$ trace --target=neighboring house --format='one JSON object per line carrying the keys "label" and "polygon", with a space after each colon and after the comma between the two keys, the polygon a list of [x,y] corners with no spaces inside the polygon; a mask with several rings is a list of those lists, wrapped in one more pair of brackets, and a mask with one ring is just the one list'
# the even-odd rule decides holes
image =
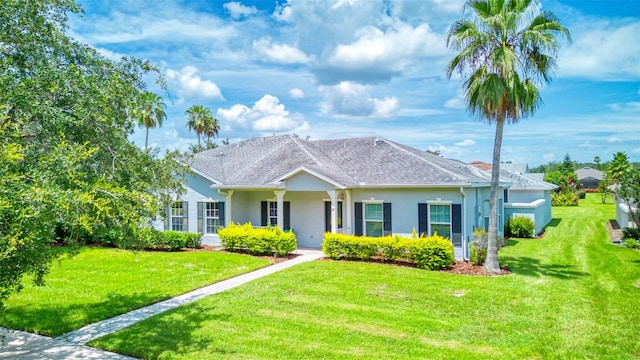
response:
{"label": "neighboring house", "polygon": [[616,221],[620,228],[635,227],[639,226],[633,220],[632,211],[637,214],[640,209],[640,202],[632,200],[629,204],[627,201],[622,198],[617,196],[618,185],[614,184],[607,187],[607,189],[613,193],[615,201],[616,209]]}
{"label": "neighboring house", "polygon": [[558,188],[557,185],[539,180],[528,176],[530,174],[518,174],[505,170],[501,170],[501,176],[512,181],[511,187],[506,191],[505,198],[505,217],[508,218],[515,216],[523,216],[531,218],[535,224],[535,234],[541,233],[546,225],[552,220],[552,209],[551,194],[554,189]]}
{"label": "neighboring house", "polygon": [[[546,225],[552,220],[552,211],[551,192],[559,186],[541,180],[540,174],[534,173],[523,173],[511,171],[504,167],[519,171],[528,171],[528,166],[525,164],[501,164],[501,177],[512,184],[510,187],[504,190],[503,198],[504,200],[504,214],[506,219],[515,216],[522,216],[527,217],[533,220],[535,224],[535,234],[541,233]],[[481,162],[473,162],[472,165],[489,173],[492,165]],[[485,202],[484,206],[488,209],[489,204]]]}
{"label": "neighboring house", "polygon": [[577,170],[576,173],[581,189],[598,189],[600,183],[604,178],[604,172],[599,170],[588,167],[584,167]]}
{"label": "neighboring house", "polygon": [[528,164],[524,163],[501,163],[500,165],[500,169],[509,171],[513,173],[522,174],[529,173],[529,171]]}
{"label": "neighboring house", "polygon": [[[251,139],[195,154],[191,167],[195,174],[186,180],[187,193],[168,209],[164,229],[198,232],[210,241],[217,238],[216,231],[231,222],[240,223],[250,222],[256,226],[274,225],[295,231],[300,247],[321,247],[325,232],[373,236],[396,234],[408,235],[414,230],[429,235],[436,233],[452,239],[457,259],[468,258],[468,244],[476,227],[487,227],[489,212],[487,207],[490,191],[490,174],[458,161],[447,159],[384,139],[372,137],[328,140],[303,140],[294,135],[284,135]],[[498,230],[502,234],[504,214],[502,194],[509,184],[508,179],[501,182]]]}

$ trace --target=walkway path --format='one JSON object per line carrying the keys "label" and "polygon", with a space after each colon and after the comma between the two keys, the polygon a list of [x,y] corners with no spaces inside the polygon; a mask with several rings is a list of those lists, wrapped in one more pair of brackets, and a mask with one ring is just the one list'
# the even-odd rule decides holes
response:
{"label": "walkway path", "polygon": [[276,264],[204,287],[182,295],[105,320],[84,327],[55,338],[46,337],[20,331],[13,331],[0,328],[0,335],[5,335],[5,344],[0,343],[0,359],[11,359],[15,358],[26,359],[132,359],[128,357],[84,346],[87,342],[130,326],[142,320],[174,308],[200,299],[207,296],[225,291],[298,264],[319,259],[324,256],[322,252],[318,250],[298,249],[296,253],[302,255],[293,259]]}

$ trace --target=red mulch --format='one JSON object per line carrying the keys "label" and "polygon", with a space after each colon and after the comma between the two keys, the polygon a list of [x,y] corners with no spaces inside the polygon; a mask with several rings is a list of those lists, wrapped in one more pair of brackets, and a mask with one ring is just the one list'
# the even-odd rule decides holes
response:
{"label": "red mulch", "polygon": [[[485,271],[483,266],[474,265],[470,262],[464,261],[456,261],[452,267],[446,270],[439,270],[442,272],[461,275],[480,276],[490,276]],[[374,258],[369,261],[371,263],[378,263],[392,266],[411,267],[415,267],[412,263],[404,261],[399,261],[391,263],[382,261],[381,259]],[[263,259],[273,261],[275,260],[275,263],[280,263],[294,258],[301,255],[297,254],[290,254],[285,257],[279,257],[275,258],[272,256],[255,256]],[[189,252],[194,251],[210,251],[231,252],[226,250],[221,250],[219,247],[206,245],[202,245],[200,249],[186,248],[181,250]],[[507,275],[511,273],[508,268],[501,268],[501,275]],[[320,260],[329,261],[335,261],[327,258],[323,258]],[[337,261],[351,261],[349,260],[345,259]],[[239,254],[244,252],[235,252]]]}

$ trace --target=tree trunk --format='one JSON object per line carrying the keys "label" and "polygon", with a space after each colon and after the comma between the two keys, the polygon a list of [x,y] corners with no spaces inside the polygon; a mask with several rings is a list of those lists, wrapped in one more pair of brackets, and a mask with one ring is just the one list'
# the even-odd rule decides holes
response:
{"label": "tree trunk", "polygon": [[498,235],[497,228],[498,216],[498,192],[500,177],[500,164],[501,146],[505,121],[503,119],[496,122],[496,130],[494,142],[491,178],[490,207],[489,223],[487,247],[487,253],[484,267],[486,272],[490,274],[499,274],[500,270],[497,253],[498,249],[497,239]]}
{"label": "tree trunk", "polygon": [[149,128],[147,125],[146,129],[145,146],[145,150],[148,150],[148,140]]}

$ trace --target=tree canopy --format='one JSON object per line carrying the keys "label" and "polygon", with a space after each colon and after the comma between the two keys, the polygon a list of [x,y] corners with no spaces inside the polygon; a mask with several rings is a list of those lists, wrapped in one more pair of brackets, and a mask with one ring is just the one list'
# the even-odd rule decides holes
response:
{"label": "tree canopy", "polygon": [[187,169],[177,161],[178,153],[160,154],[141,150],[128,139],[137,124],[130,115],[146,89],[142,76],[159,70],[150,63],[132,58],[112,61],[99,54],[95,49],[80,43],[65,34],[68,14],[81,14],[83,10],[72,0],[4,0],[0,5],[0,146],[0,301],[19,289],[23,275],[33,275],[36,283],[41,283],[50,263],[60,253],[50,245],[58,239],[74,245],[83,235],[109,231],[121,232],[122,238],[131,239],[165,205],[171,195],[182,190],[180,183]]}

